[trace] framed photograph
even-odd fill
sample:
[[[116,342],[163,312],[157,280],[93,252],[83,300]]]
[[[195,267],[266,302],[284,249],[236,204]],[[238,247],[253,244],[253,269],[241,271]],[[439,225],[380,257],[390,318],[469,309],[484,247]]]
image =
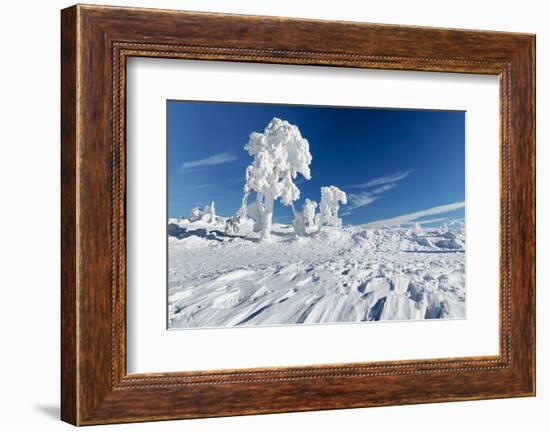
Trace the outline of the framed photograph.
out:
[[[535,395],[535,35],[80,5],[62,10],[62,185],[62,420],[81,425],[529,396]]]

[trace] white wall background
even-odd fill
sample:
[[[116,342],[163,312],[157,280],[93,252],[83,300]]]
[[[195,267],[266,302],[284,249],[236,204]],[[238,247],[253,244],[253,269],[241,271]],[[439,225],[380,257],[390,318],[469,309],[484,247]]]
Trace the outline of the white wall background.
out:
[[[2,60],[0,71],[0,197],[2,204],[0,215],[0,308],[2,352],[0,356],[0,399],[1,403],[0,428],[11,430],[24,429],[57,430],[71,428],[58,420],[59,398],[59,116],[59,10],[72,3],[58,0],[40,1],[3,2],[0,17]],[[550,39],[549,14],[542,0],[490,1],[463,0],[459,2],[413,1],[360,2],[355,0],[324,1],[288,0],[204,0],[156,1],[150,0],[110,1],[104,0],[100,3],[136,6],[388,23],[527,32],[537,33],[537,57],[538,222],[538,397],[532,398],[273,415],[99,427],[94,429],[183,430],[377,429],[442,430],[497,429],[501,430],[546,429],[550,420],[550,364],[549,320],[550,295],[544,290],[550,282],[550,272],[543,266],[550,258],[550,231],[544,220],[550,217],[550,197],[545,188],[550,182],[550,171],[541,168],[550,163],[550,151],[547,144],[550,127],[545,119],[550,118],[549,65]]]

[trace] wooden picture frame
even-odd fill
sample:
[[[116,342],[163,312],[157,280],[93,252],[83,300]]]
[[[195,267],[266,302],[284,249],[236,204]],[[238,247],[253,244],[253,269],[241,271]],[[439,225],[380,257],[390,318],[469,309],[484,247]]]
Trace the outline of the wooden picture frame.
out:
[[[414,27],[112,7],[76,5],[62,11],[61,42],[62,232],[61,419],[75,425],[82,425],[360,407],[528,396],[535,395],[535,35]],[[400,70],[453,72],[499,75],[500,81],[501,214],[500,226],[500,354],[496,356],[276,368],[128,375],[126,371],[125,151],[125,64],[130,56],[330,66]]]

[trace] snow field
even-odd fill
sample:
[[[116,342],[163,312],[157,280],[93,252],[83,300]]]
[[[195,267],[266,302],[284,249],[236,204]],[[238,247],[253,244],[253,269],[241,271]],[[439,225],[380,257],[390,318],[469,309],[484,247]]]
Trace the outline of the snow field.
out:
[[[245,221],[238,236],[224,234],[224,220],[220,217],[217,223],[183,220],[169,220],[168,324],[171,329],[179,328],[358,322],[465,317],[465,273],[464,226],[460,223],[447,228],[410,229],[400,227],[373,229],[362,226],[324,227],[322,231],[297,237],[291,225],[273,223],[271,241],[260,241],[260,233],[253,233],[253,221]]]

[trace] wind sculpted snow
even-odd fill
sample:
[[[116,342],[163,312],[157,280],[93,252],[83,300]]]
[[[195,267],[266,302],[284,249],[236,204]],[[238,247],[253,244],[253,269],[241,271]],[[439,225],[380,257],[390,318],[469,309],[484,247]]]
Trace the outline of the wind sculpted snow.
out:
[[[464,225],[459,224],[446,228],[406,228],[398,227],[374,229],[363,226],[326,227],[321,231],[302,236],[295,235],[292,225],[273,223],[271,242],[262,242],[253,231],[253,221],[245,221],[238,235],[224,233],[224,221],[220,218],[217,223],[183,220],[170,220],[169,228],[168,318],[169,328],[216,327],[379,321],[465,318],[465,284]]]

